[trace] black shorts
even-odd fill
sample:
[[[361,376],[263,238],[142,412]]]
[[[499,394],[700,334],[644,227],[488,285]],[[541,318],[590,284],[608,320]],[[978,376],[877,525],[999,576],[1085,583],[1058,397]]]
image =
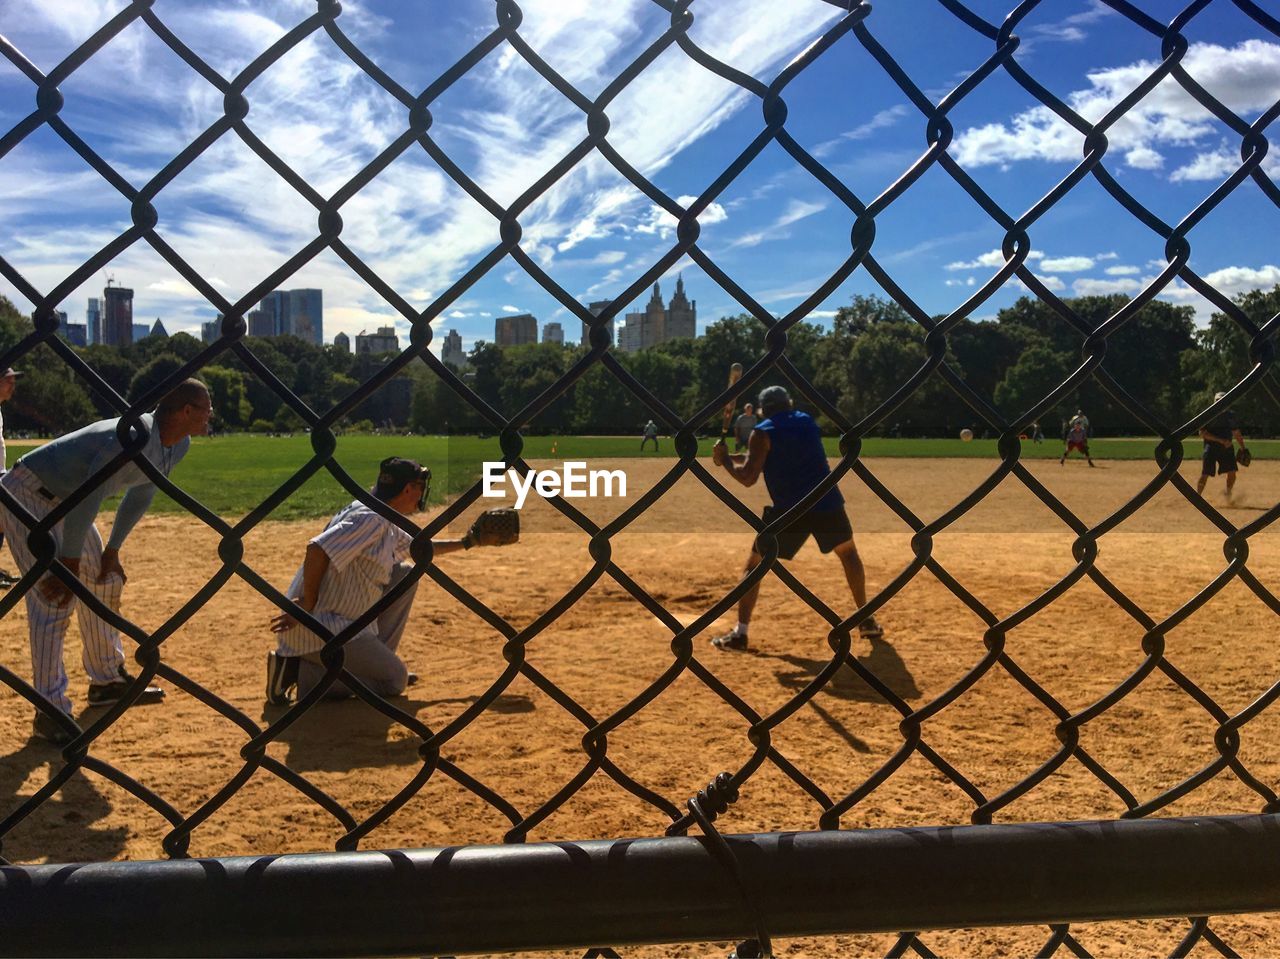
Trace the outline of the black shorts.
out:
[[[1214,443],[1205,443],[1202,458],[1202,475],[1211,477],[1220,474],[1234,473],[1238,469],[1234,445],[1228,448]]]
[[[810,535],[814,537],[822,553],[827,553],[842,543],[852,539],[853,532],[845,507],[834,510],[808,513],[777,534],[779,557],[783,559],[792,559],[808,539]],[[778,514],[773,506],[766,506],[761,517],[767,524]],[[758,543],[755,547],[757,553],[764,555]]]

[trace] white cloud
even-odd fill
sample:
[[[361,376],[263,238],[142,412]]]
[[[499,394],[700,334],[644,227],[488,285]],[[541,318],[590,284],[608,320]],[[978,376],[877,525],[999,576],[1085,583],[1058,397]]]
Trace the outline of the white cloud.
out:
[[[876,113],[869,121],[815,147],[812,152],[817,157],[824,158],[835,152],[836,148],[842,144],[866,139],[879,130],[894,126],[898,121],[912,112],[907,106],[899,104]]]
[[[519,314],[525,312],[517,306],[507,304],[501,305],[501,310],[506,314]]]
[[[1137,294],[1145,285],[1136,280],[1128,279],[1105,280],[1089,278],[1078,278],[1072,282],[1072,288],[1076,295],[1081,296],[1106,295],[1118,293]]]
[[[1174,79],[1166,77],[1140,102],[1106,131],[1112,149],[1126,151],[1126,162],[1143,169],[1154,169],[1158,147],[1191,147],[1222,128]],[[954,141],[951,153],[964,166],[1004,165],[1023,160],[1077,161],[1082,157],[1083,136],[1049,109],[1040,105],[1004,121],[963,130]],[[1181,65],[1213,94],[1242,116],[1271,107],[1280,86],[1280,45],[1252,38],[1231,48],[1213,44],[1192,44]],[[1096,122],[1159,67],[1155,61],[1143,61],[1088,73],[1089,88],[1072,92],[1065,98],[1069,105],[1088,122]]]
[[[763,229],[742,235],[730,244],[730,248],[753,247],[769,239],[785,238],[790,235],[786,228],[792,224],[826,209],[826,202],[812,202],[792,199],[783,213],[775,220]]]
[[[456,310],[449,313],[448,316],[455,319],[463,319],[467,318],[471,315],[465,311]]]
[[[1200,152],[1189,162],[1178,168],[1170,175],[1170,179],[1175,182],[1199,181],[1208,180],[1220,181],[1235,172],[1243,163],[1237,152],[1233,153],[1224,142],[1216,150]],[[1275,156],[1274,151],[1262,160],[1261,169],[1274,177],[1280,171],[1280,157]]]
[[[964,279],[957,278],[953,279],[946,279],[943,285],[950,287],[972,287],[976,285],[976,278],[971,276]]]
[[[987,252],[972,260],[966,261],[956,261],[946,265],[945,269],[951,271],[984,268],[999,268],[1004,266],[1006,262],[1004,255],[1000,250],[996,249]],[[1032,250],[1027,256],[1028,262],[1044,258],[1043,252]]]
[[[634,226],[635,232],[646,234],[655,234],[661,239],[669,239],[674,235],[678,220],[660,207],[651,206],[646,217]],[[724,221],[728,216],[724,206],[717,202],[713,202],[697,216],[699,225],[704,226]],[[677,204],[686,210],[696,201],[696,197],[689,195],[682,195],[676,198]]]
[[[1092,257],[1080,256],[1064,256],[1066,257],[1044,258],[1039,265],[1042,269],[1053,272],[1081,272],[1093,268],[1095,262]]]
[[[1104,272],[1110,276],[1130,276],[1137,275],[1141,272],[1139,268],[1134,266],[1115,266],[1106,268]]]
[[[1063,291],[1066,287],[1064,281],[1060,278],[1056,276],[1036,276],[1043,286],[1051,291],[1058,292]]]
[[[1125,161],[1128,166],[1136,169],[1147,170],[1153,170],[1161,168],[1164,163],[1164,157],[1158,152],[1146,146],[1136,146],[1125,153]]]
[[[332,193],[404,129],[405,110],[336,49],[321,31],[249,85],[249,127],[322,193]],[[229,134],[160,194],[161,233],[203,273],[226,276],[235,300],[315,236],[315,211]],[[447,180],[417,148],[407,152],[343,207],[343,241],[417,307],[430,302],[429,291],[446,289],[499,239],[495,218]],[[432,134],[499,203],[513,200],[582,139],[586,121],[574,105],[555,95],[508,46],[455,85],[449,108],[437,110]],[[221,95],[142,29],[131,28],[76,73],[66,92],[91,79],[94,93],[108,108],[101,121],[121,144],[140,140],[151,152],[136,164],[140,175],[117,163],[138,184],[222,112]],[[689,146],[756,100],[673,49],[631,83],[611,107],[610,143],[644,174],[652,178]],[[643,29],[650,0],[591,5],[590,16],[570,16],[563,0],[525,0],[521,36],[582,90],[599,90],[652,39]],[[595,154],[568,173],[521,215],[522,247],[539,262],[635,223],[649,202]],[[315,7],[300,0],[248,6],[237,0],[166,9],[166,22],[224,76],[232,76]],[[699,27],[732,41],[734,66],[755,76],[770,76],[840,14],[819,0],[782,5],[746,0],[731,9],[700,12]],[[6,15],[5,31],[44,38],[39,63],[48,70],[111,15],[120,4],[96,0],[48,0]],[[335,257],[327,253],[306,267],[305,282],[325,288],[327,313],[345,307],[385,322],[385,305]],[[161,285],[137,309],[162,314],[169,329],[193,327],[214,310],[204,299]],[[27,177],[28,196],[5,189],[0,211],[10,235],[22,231],[13,212],[41,213],[66,186],[65,180]],[[111,264],[139,291],[175,281],[173,270],[139,244]],[[369,13],[360,2],[345,3],[342,24],[378,60],[377,43],[398,25]],[[46,290],[95,250],[81,252],[63,251],[28,268],[24,275]],[[74,309],[102,285],[96,277],[63,302]],[[679,113],[651,109],[675,89],[681,92]],[[85,197],[112,194],[81,167],[76,172],[92,183]],[[147,129],[129,120],[126,138],[119,121],[134,115],[156,117]],[[700,217],[704,224],[726,217],[718,203]],[[598,265],[620,263],[626,255],[607,250]]]

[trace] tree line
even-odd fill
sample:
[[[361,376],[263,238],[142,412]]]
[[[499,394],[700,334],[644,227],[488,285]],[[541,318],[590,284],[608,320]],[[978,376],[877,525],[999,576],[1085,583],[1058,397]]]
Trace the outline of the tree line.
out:
[[[1250,369],[1248,338],[1227,315],[1215,314],[1205,329],[1196,329],[1192,308],[1153,300],[1108,339],[1102,369],[1165,424],[1178,424],[1209,404],[1214,392],[1238,382]],[[800,374],[855,423],[895,392],[928,359],[923,329],[900,306],[883,298],[858,296],[837,312],[829,328],[804,321],[789,330],[786,354]],[[962,320],[947,335],[946,363],[981,399],[1010,417],[1023,413],[1081,364],[1083,337],[1045,304],[1025,296],[987,321]],[[716,320],[698,339],[673,340],[652,349],[616,356],[621,366],[683,417],[692,415],[723,389],[731,362],[750,364],[765,352],[765,327],[749,315]],[[356,407],[341,425],[351,428],[386,428],[436,434],[487,432],[493,427],[423,364],[414,363]],[[110,403],[43,345],[17,363],[27,374],[3,412],[8,430],[56,435],[115,412]],[[267,367],[314,410],[325,411],[383,368],[391,356],[357,355],[288,336],[244,341]],[[504,348],[482,341],[472,350],[463,379],[485,402],[509,417],[525,407],[582,359],[584,348],[546,344]],[[636,432],[652,413],[598,363],[524,427],[527,432],[555,434],[614,434]],[[198,374],[210,386],[215,430],[294,431],[304,424],[280,397],[229,351],[216,358]],[[147,338],[123,348],[94,345],[74,351],[119,394],[136,399],[197,354],[204,344],[186,333]],[[872,432],[908,436],[955,436],[963,426],[984,433],[985,424],[936,372]],[[1052,436],[1077,408],[1085,410],[1099,435],[1148,434],[1149,430],[1092,377],[1040,420],[1043,430]],[[1247,436],[1280,436],[1280,380],[1273,371],[1234,408]],[[1066,300],[1067,304],[1091,329],[1121,309],[1128,299],[1115,295]],[[1280,311],[1280,286],[1239,295],[1234,302],[1259,326]],[[32,329],[31,321],[0,296],[0,351],[8,350]],[[788,381],[772,370],[759,387]]]

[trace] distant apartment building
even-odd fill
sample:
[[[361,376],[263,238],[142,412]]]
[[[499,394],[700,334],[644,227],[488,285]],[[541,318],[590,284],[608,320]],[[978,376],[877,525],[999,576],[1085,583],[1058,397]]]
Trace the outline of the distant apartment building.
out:
[[[441,349],[441,361],[445,364],[452,367],[456,370],[465,370],[469,364],[468,358],[463,349],[462,338],[456,330],[451,329],[444,338]]]
[[[201,328],[201,338],[203,343],[210,343],[216,341],[221,335],[223,319],[220,314],[216,319],[203,322]]]
[[[323,346],[323,295],[320,289],[301,289],[288,291],[288,313],[289,327],[287,331],[304,340],[319,346]]]
[[[342,352],[351,353],[351,346],[350,339],[345,332],[340,331],[334,336],[333,343],[334,347]]]
[[[588,305],[588,311],[594,316],[599,316],[605,309],[611,305],[612,300],[594,301]],[[587,323],[583,322],[581,344],[585,347],[590,347],[590,336],[591,328]],[[612,340],[614,336],[614,320],[611,319],[606,323],[606,327]]]
[[[299,289],[295,290],[278,290],[268,293],[260,302],[258,312],[264,314],[258,321],[258,328],[264,330],[270,328],[271,333],[252,333],[252,312],[250,316],[250,335],[278,336],[283,335],[294,335],[316,345],[323,345],[323,292],[317,289]]]
[[[109,346],[127,346],[133,342],[133,290],[113,285],[109,284],[104,290],[102,321],[102,343]]]
[[[356,346],[355,351],[356,355],[392,353],[399,351],[398,339],[393,325],[379,328],[374,334],[367,334],[363,331],[356,336],[355,341]]]
[[[564,345],[564,333],[562,325],[558,322],[553,321],[543,325],[542,332],[542,343],[555,343],[560,345]]]
[[[144,323],[134,323],[132,326],[132,342],[137,342],[147,337],[150,333],[150,327]]]
[[[59,333],[70,345],[75,346],[83,347],[87,345],[87,325],[75,323],[63,323],[60,328]]]
[[[261,308],[250,312],[247,317],[247,335],[255,337],[271,337],[276,335],[275,318],[272,313]]]
[[[102,342],[101,321],[101,302],[99,298],[89,298],[86,313],[87,341],[92,344]]]
[[[495,322],[495,342],[497,346],[504,347],[537,343],[538,331],[537,321],[533,314],[526,314],[498,317]]]
[[[625,325],[618,335],[618,349],[626,353],[649,348],[672,339],[696,337],[696,301],[689,301],[685,294],[682,277],[678,277],[675,293],[667,306],[663,304],[659,284],[655,282],[652,295],[643,312],[627,313]]]
[[[147,335],[167,338],[169,334],[167,330],[163,324],[161,319],[158,316]]]

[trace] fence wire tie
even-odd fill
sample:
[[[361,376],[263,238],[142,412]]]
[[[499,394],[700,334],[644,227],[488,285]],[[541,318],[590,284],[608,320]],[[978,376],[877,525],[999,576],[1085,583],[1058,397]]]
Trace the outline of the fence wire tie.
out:
[[[754,927],[756,938],[742,942],[731,955],[731,959],[771,959],[773,952],[763,913],[747,886],[736,856],[714,824],[715,819],[739,798],[738,786],[729,772],[722,772],[710,783],[687,801],[686,806],[706,837],[708,850],[729,875],[743,902],[750,924]]]

